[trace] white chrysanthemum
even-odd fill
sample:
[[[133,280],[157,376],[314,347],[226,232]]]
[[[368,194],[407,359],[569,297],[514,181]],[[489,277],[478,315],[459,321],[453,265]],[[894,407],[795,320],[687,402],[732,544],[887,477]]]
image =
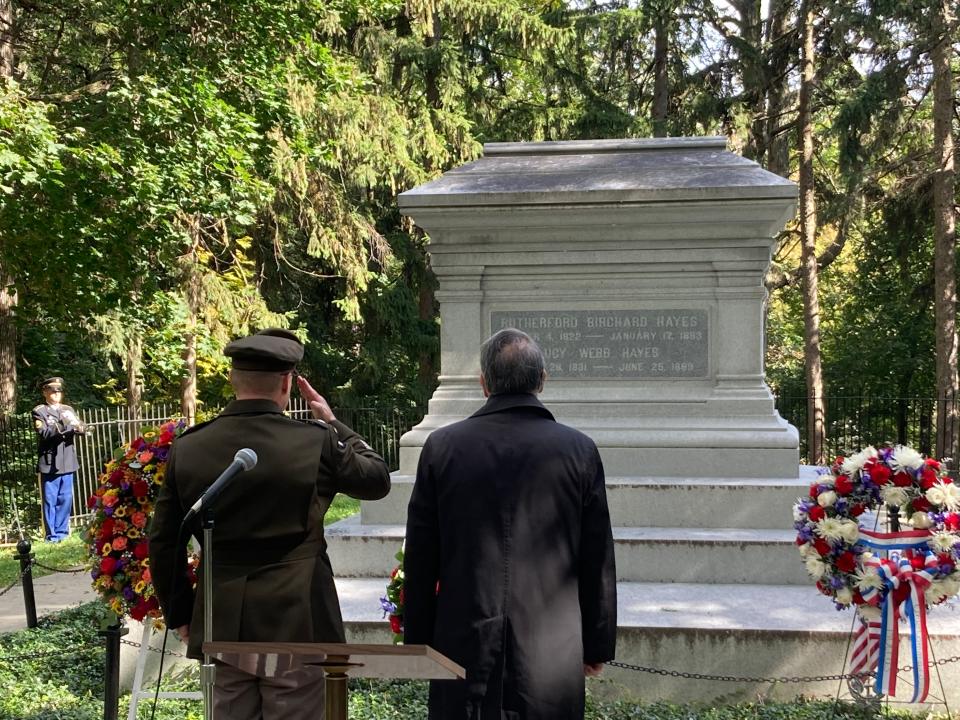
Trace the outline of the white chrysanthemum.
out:
[[[878,456],[876,449],[872,446],[868,447],[844,460],[841,467],[843,473],[852,477],[854,473],[862,469],[862,468],[867,461]]]
[[[941,553],[949,552],[953,545],[957,543],[959,538],[951,533],[947,532],[937,532],[932,534],[928,542],[929,547],[936,552]]]
[[[956,579],[952,576],[940,581],[942,590],[941,595],[950,598],[960,593],[960,580]]]
[[[850,588],[844,587],[838,590],[835,597],[836,602],[846,605],[848,605],[852,602],[853,598],[853,594]]]
[[[856,543],[859,538],[860,533],[858,524],[856,521],[847,519],[841,521],[842,527],[840,531],[843,541],[851,545]]]
[[[873,588],[881,589],[884,585],[884,581],[876,571],[871,568],[864,567],[857,570],[855,574],[855,584],[858,589],[863,591]]]
[[[944,506],[951,510],[957,510],[960,506],[960,489],[956,488],[952,483],[945,483],[938,481],[924,493],[926,498],[931,504],[938,506]]]
[[[943,583],[935,579],[927,588],[924,592],[925,601],[929,605],[935,604],[937,601],[945,595],[942,588]]]
[[[949,579],[938,579],[933,581],[930,586],[925,592],[925,596],[928,602],[932,604],[943,598],[950,598],[960,592],[960,581]]]
[[[799,551],[802,558],[806,559],[810,557],[819,557],[819,552],[810,543],[806,543],[803,545],[799,546]]]
[[[907,491],[903,488],[887,484],[881,488],[881,497],[886,505],[903,506],[907,504],[909,497]]]
[[[944,483],[945,504],[948,509],[952,511],[960,510],[960,490],[955,483]]]
[[[805,564],[807,571],[814,580],[820,580],[828,573],[828,565],[819,558],[817,557],[809,557],[805,562]]]
[[[890,459],[890,464],[895,472],[915,470],[921,467],[924,463],[923,456],[915,450],[906,446],[898,445],[894,449]]]
[[[933,604],[939,601],[943,598],[950,598],[960,590],[960,584],[949,580],[935,579],[924,592],[926,600],[929,604]]]
[[[910,523],[914,529],[927,529],[933,526],[935,524],[927,512],[915,512],[910,518]]]
[[[833,506],[836,502],[837,498],[837,494],[833,491],[826,491],[819,494],[817,498],[817,502],[821,507],[825,508]]]
[[[814,524],[814,532],[821,537],[827,540],[831,540],[838,541],[842,539],[844,531],[844,521],[837,518],[825,518]]]

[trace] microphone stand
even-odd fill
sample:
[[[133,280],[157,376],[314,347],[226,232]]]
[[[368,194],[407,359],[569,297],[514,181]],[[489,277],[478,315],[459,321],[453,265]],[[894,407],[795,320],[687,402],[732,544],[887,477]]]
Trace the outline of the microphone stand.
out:
[[[203,533],[203,545],[202,556],[203,572],[202,585],[204,600],[204,636],[203,640],[205,645],[213,641],[212,631],[213,625],[213,542],[214,516],[212,508],[208,505],[203,511],[202,527]],[[204,710],[204,720],[213,720],[213,695],[215,680],[216,668],[208,652],[205,648],[203,654],[204,660],[200,670],[200,676]]]

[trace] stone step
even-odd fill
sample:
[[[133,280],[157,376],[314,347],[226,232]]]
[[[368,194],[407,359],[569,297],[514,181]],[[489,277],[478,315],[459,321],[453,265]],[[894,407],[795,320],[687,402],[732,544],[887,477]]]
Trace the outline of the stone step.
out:
[[[707,680],[674,676],[670,672],[761,678],[777,677],[806,678],[842,673],[854,616],[852,611],[838,612],[813,586],[623,582],[618,584],[618,637],[616,659],[621,662],[664,671],[668,674],[646,673],[611,667],[606,668],[599,681],[590,681],[591,691],[601,696],[641,698],[649,702],[657,700],[730,703],[760,699],[789,700],[798,696],[834,698],[840,688],[843,698],[847,689],[836,680],[777,683]],[[392,636],[378,604],[388,581],[384,578],[337,578],[337,585],[349,642],[391,643]],[[928,611],[928,626],[933,658],[947,659],[960,656],[960,616],[955,601]],[[932,674],[931,692],[939,696],[941,680],[951,706],[960,703],[960,663],[947,663]],[[900,665],[909,663],[906,626],[901,626]],[[900,673],[901,688],[906,688],[910,673]]]
[[[794,544],[795,533],[791,530],[711,528],[703,529],[613,527],[618,580],[632,581],[778,584],[808,585],[809,580]],[[394,555],[402,544],[405,529],[403,525],[362,525],[357,515],[326,527],[329,556],[336,574],[345,577],[375,577],[387,575],[395,565]]]
[[[741,527],[764,529],[781,529],[790,527],[792,507],[799,496],[806,495],[808,487],[816,476],[816,468],[804,466],[797,478],[744,479],[739,478],[614,477],[607,477],[607,489],[612,525],[628,527],[687,527],[718,528]],[[364,524],[405,524],[407,508],[414,481],[414,476],[393,474],[391,493],[382,500],[361,502],[361,516]]]

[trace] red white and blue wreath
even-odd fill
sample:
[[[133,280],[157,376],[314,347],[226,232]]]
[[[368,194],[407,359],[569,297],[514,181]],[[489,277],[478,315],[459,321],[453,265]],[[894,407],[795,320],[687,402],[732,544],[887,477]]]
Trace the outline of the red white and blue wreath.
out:
[[[860,620],[856,628],[851,673],[864,676],[876,671],[875,689],[878,694],[895,696],[898,664],[898,620],[907,619],[912,634],[913,702],[923,702],[929,691],[926,609],[956,595],[960,589],[960,488],[948,477],[941,463],[903,445],[879,448],[869,447],[848,457],[840,457],[811,484],[808,497],[799,499],[794,508],[796,542],[807,569],[819,590],[833,600],[838,610],[855,605]],[[884,532],[863,527],[859,519],[884,505],[897,507],[906,527],[898,532]]]

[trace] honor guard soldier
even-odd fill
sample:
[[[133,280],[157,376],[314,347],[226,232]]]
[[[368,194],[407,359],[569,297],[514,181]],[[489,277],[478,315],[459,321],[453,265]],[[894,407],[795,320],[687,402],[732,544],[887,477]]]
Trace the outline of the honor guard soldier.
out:
[[[188,582],[186,548],[177,545],[178,529],[189,508],[242,448],[251,448],[257,455],[257,465],[237,477],[217,499],[213,569],[213,636],[214,641],[345,642],[342,618],[323,531],[323,517],[337,492],[368,501],[385,497],[390,487],[388,468],[382,458],[348,427],[337,420],[327,403],[294,369],[305,350],[295,335],[286,330],[270,329],[229,343],[223,353],[232,359],[231,382],[237,397],[213,420],[190,428],[173,443],[150,531],[151,576],[167,622],[188,644],[188,656],[201,659],[204,630],[202,584],[193,592]],[[321,717],[323,705],[323,672],[309,665],[268,678],[217,662],[214,691],[214,716],[234,720],[252,718],[295,720]],[[284,415],[295,379],[315,419],[303,422]],[[189,527],[196,538],[202,537],[199,517]]]
[[[62,403],[64,383],[62,377],[52,377],[43,381],[41,387],[45,403],[36,406],[32,412],[35,430],[38,436],[38,457],[37,470],[40,475],[45,538],[47,542],[57,543],[69,536],[69,521],[73,498],[73,484],[78,465],[75,443],[76,436],[84,434],[86,429],[71,406]]]

